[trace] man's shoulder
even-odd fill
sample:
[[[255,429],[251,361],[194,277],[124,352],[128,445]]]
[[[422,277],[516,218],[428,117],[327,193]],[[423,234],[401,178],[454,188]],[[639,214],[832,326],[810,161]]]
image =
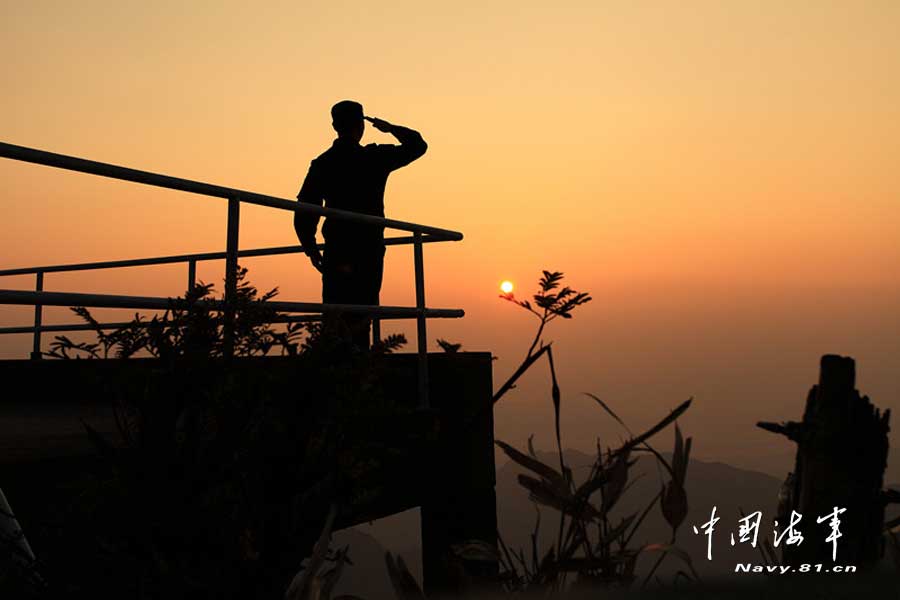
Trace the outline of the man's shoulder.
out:
[[[333,154],[333,148],[330,147],[321,153],[310,162],[313,164],[320,164],[328,161],[329,157]]]
[[[336,149],[333,146],[327,149],[311,161],[309,169],[320,172],[345,168],[348,164],[348,160],[353,162],[353,156],[361,157],[365,160],[383,161],[385,157],[389,157],[394,150],[400,146],[393,144],[384,144],[370,143],[359,147],[357,152],[348,153],[340,149]],[[362,153],[356,153],[360,150]]]
[[[310,170],[320,171],[328,169],[330,165],[334,162],[334,155],[333,148],[329,148],[310,161]]]

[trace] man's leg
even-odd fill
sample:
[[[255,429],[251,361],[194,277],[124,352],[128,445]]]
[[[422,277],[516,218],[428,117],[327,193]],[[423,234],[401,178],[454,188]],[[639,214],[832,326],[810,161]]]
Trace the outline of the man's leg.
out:
[[[353,289],[352,266],[347,259],[339,255],[329,254],[327,248],[323,258],[322,289],[322,303],[327,304],[353,304]],[[334,312],[325,311],[323,315],[323,332],[326,336],[340,338],[347,344],[351,343],[351,335],[346,319],[339,314]]]
[[[342,253],[329,255],[326,248],[323,263],[323,303],[336,304],[377,305],[381,282],[384,247],[371,249],[355,250],[353,254]],[[339,319],[345,327],[341,333],[345,340],[352,343],[362,350],[368,350],[370,346],[370,331],[371,315],[346,313]]]
[[[358,257],[356,264],[358,299],[356,303],[360,304],[378,306],[380,298],[380,292],[383,276],[383,262],[385,251],[385,246],[376,246]],[[372,339],[370,334],[372,318],[371,314],[355,316],[351,329],[354,341],[359,347],[366,349],[370,348],[370,340],[373,345],[381,341]]]
[[[355,256],[353,261],[354,281],[354,288],[353,292],[354,304],[367,305],[377,304],[377,297],[373,297],[372,290],[372,256],[370,250],[364,250]],[[371,345],[371,315],[359,314],[347,315],[347,322],[351,332],[353,343],[362,350],[368,350]]]
[[[348,303],[363,305],[378,305],[383,275],[383,260],[385,252],[384,246],[374,246],[361,251],[350,260],[352,277],[348,280],[350,284],[348,291]],[[372,315],[347,314],[345,320],[350,329],[351,336],[353,343],[361,349],[366,350],[370,348],[370,344],[379,340],[371,340],[371,327]]]

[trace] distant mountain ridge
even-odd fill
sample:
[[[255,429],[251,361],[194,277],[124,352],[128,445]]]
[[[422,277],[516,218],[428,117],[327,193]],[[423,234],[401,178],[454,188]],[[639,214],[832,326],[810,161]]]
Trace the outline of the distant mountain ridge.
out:
[[[701,576],[718,577],[733,573],[735,562],[760,561],[759,550],[744,544],[730,545],[729,533],[736,532],[741,507],[748,514],[760,509],[763,514],[763,528],[767,519],[773,516],[781,481],[766,474],[733,467],[725,463],[691,460],[686,479],[689,509],[687,518],[679,530],[677,544],[690,554]],[[346,570],[339,593],[354,593],[364,598],[389,597],[390,588],[380,589],[381,584],[389,586],[383,559],[384,548],[402,554],[415,576],[421,580],[420,527],[418,510],[413,510],[336,534],[335,544],[351,543],[350,557],[356,564]],[[527,492],[517,481],[517,475],[524,470],[514,463],[507,462],[497,469],[498,525],[505,542],[511,547],[530,548],[530,535],[534,527],[536,512]],[[632,478],[638,477],[612,513],[617,516],[624,516],[644,509],[661,484],[654,460],[642,455],[632,469]],[[667,542],[672,532],[655,506],[631,544]],[[541,520],[538,549],[546,551],[556,540],[559,513],[540,506]],[[583,481],[594,459],[591,455],[575,450],[568,450],[563,454],[577,481]],[[713,536],[712,561],[706,561],[707,541],[705,536],[692,534],[691,525],[700,526],[709,520],[713,505],[720,520]],[[664,578],[683,566],[670,556],[659,571]],[[558,465],[557,453],[538,451],[537,457],[550,466]],[[638,564],[639,575],[650,567],[643,558]],[[370,590],[368,594],[355,591],[360,585]],[[764,529],[760,534],[760,541],[772,532]]]
[[[736,562],[761,563],[760,551],[746,543],[731,544],[730,536],[734,532],[736,542],[741,509],[747,514],[763,511],[759,543],[767,536],[772,539],[771,520],[777,505],[777,494],[782,482],[767,474],[735,467],[723,462],[691,459],[687,473],[688,515],[678,532],[677,545],[687,551],[701,576],[709,579],[733,577]],[[366,599],[394,598],[384,563],[384,549],[403,556],[414,575],[421,582],[420,529],[419,510],[411,510],[374,522],[336,533],[333,545],[350,544],[350,556],[354,564],[346,569],[336,593],[351,593]],[[537,513],[527,491],[518,484],[516,476],[524,470],[510,460],[497,469],[498,524],[504,540],[510,547],[528,549]],[[653,459],[642,455],[632,469],[632,478],[640,476],[622,499],[613,514],[621,517],[643,509],[659,489],[661,481]],[[658,507],[654,507],[631,544],[636,546],[644,543],[668,541],[671,532]],[[558,513],[542,506],[539,551],[548,549],[556,540]],[[595,457],[577,450],[565,450],[564,456],[577,482],[583,481]],[[709,519],[713,505],[720,520],[713,532],[712,560],[707,560],[707,537],[693,534],[692,525],[700,527]],[[664,582],[683,566],[677,559],[669,557],[659,571]],[[538,459],[549,465],[559,467],[556,452],[537,451]],[[655,558],[648,557],[638,562],[638,576],[645,574]],[[888,511],[888,518],[900,514],[898,507]],[[900,484],[891,484],[893,488],[900,489]]]

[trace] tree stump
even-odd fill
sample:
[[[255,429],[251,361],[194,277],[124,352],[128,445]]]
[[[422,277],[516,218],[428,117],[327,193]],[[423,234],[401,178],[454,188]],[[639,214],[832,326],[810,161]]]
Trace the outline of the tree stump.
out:
[[[797,444],[795,468],[786,481],[780,497],[777,532],[787,529],[793,510],[803,516],[796,527],[805,539],[799,544],[786,544],[788,535],[781,538],[782,563],[793,566],[822,563],[825,568],[832,564],[855,565],[861,569],[874,566],[884,554],[884,520],[886,496],[882,490],[887,458],[890,409],[883,413],[855,389],[855,363],[852,358],[826,354],[821,360],[819,383],[810,389],[802,421],[778,424],[761,422],[758,427],[786,436]],[[836,538],[836,558],[833,558],[834,542],[825,539],[832,534],[831,517],[836,508],[846,510],[838,515],[840,537]]]

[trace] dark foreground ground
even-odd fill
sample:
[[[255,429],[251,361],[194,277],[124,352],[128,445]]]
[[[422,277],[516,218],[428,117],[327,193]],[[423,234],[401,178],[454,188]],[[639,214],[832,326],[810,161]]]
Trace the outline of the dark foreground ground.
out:
[[[596,590],[580,592],[573,591],[557,597],[569,600],[625,600],[629,599],[652,600],[714,600],[724,599],[747,600],[841,600],[874,599],[883,600],[900,598],[900,574],[894,573],[877,574],[851,574],[823,576],[769,577],[762,575],[748,575],[748,582],[708,582],[698,585],[680,585],[666,589]],[[491,600],[511,597],[502,595],[494,596],[471,596],[471,600]],[[518,598],[527,599],[542,597],[525,595]]]

